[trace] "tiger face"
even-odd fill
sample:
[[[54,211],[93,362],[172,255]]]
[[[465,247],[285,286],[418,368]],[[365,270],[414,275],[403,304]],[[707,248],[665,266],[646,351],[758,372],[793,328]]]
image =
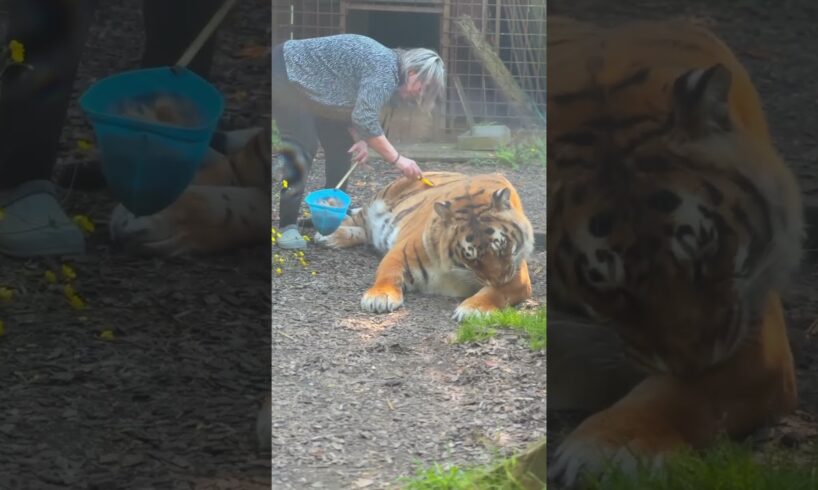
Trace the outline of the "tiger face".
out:
[[[662,115],[601,117],[555,138],[555,174],[559,176],[549,190],[549,228],[556,223],[557,231],[550,234],[554,292],[597,317],[614,320],[633,357],[654,371],[687,375],[699,372],[730,357],[758,324],[765,298],[771,287],[780,287],[799,262],[801,223],[798,187],[791,173],[766,140],[742,127],[736,112],[730,105],[731,72],[718,63],[706,69],[693,69],[679,76],[669,89],[669,110]]]
[[[435,203],[434,209],[441,220],[446,240],[449,245],[448,254],[455,267],[464,268],[474,273],[482,283],[499,287],[509,282],[517,273],[520,263],[529,251],[531,241],[526,239],[525,233],[510,203],[510,191],[507,187],[493,191],[490,201],[483,205],[475,204],[471,199],[449,200]]]

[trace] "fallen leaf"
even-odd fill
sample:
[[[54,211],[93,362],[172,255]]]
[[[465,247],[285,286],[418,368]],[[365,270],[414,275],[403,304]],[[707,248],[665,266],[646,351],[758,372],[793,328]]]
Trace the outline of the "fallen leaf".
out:
[[[248,45],[239,51],[236,55],[240,58],[248,58],[252,59],[266,57],[270,52],[270,48],[265,46],[255,45]]]

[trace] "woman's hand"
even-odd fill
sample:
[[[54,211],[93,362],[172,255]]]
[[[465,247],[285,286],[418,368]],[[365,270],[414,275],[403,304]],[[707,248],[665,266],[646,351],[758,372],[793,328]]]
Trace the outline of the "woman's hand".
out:
[[[368,150],[368,146],[366,142],[362,140],[355,143],[348,151],[348,153],[351,153],[351,161],[354,163],[365,164],[369,157]]]
[[[403,175],[411,179],[416,180],[422,178],[422,171],[414,160],[408,158],[400,155],[394,165],[403,173]]]

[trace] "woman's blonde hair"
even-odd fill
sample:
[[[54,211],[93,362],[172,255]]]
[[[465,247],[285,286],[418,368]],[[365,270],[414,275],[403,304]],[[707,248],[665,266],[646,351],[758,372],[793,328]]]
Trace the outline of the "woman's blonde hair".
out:
[[[438,99],[442,98],[445,90],[445,67],[440,55],[431,49],[423,48],[406,49],[396,49],[400,60],[400,66],[402,79],[407,80],[410,71],[415,72],[418,80],[422,83],[424,88],[417,102],[422,107],[429,109],[434,106]]]

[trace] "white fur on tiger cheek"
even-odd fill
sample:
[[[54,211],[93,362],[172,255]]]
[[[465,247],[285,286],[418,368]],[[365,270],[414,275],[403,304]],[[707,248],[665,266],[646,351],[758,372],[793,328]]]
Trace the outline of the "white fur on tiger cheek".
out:
[[[463,250],[463,254],[464,258],[471,260],[471,259],[475,259],[477,255],[477,251],[475,247],[469,242],[465,240],[461,240],[461,246]]]
[[[385,253],[393,247],[398,235],[400,228],[394,225],[394,216],[383,200],[377,200],[372,203],[367,210],[367,225],[372,245],[380,252]]]
[[[624,265],[620,255],[613,251],[606,240],[593,237],[587,230],[587,225],[580,228],[576,241],[577,246],[584,254],[587,258],[588,262],[583,271],[586,275],[586,279],[596,288],[600,290],[612,290],[622,286],[625,279]],[[611,262],[601,260],[597,253],[598,250],[604,250],[609,253],[606,255],[611,258]],[[590,271],[595,269],[601,275],[601,280],[591,280]]]
[[[671,250],[677,260],[684,262],[698,260],[710,253],[714,252],[718,244],[718,238],[715,223],[711,218],[705,216],[700,209],[704,205],[698,198],[690,194],[680,194],[682,202],[673,214],[677,231],[682,226],[688,225],[694,232],[694,236],[686,235],[680,238],[675,236],[672,241]]]
[[[492,236],[491,244],[492,248],[495,252],[499,252],[505,247],[507,240],[505,236],[499,231],[495,230]]]

